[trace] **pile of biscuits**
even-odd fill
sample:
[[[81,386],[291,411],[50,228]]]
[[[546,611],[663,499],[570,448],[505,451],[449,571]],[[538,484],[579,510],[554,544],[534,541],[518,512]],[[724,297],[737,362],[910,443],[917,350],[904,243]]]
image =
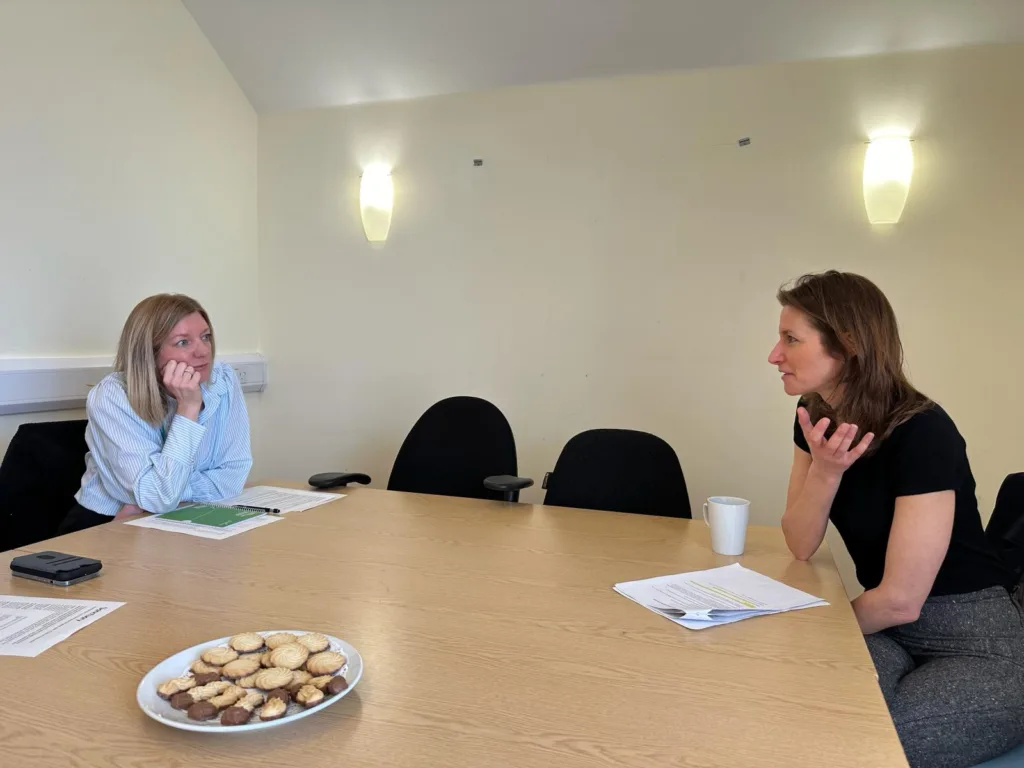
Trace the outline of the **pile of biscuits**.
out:
[[[347,680],[336,674],[348,663],[344,654],[330,650],[330,640],[320,632],[298,635],[282,632],[264,636],[254,631],[232,636],[227,645],[207,649],[191,666],[189,674],[168,680],[158,687],[158,694],[169,702],[173,708],[186,711],[189,718],[198,721],[212,720],[219,714],[221,725],[232,726],[246,724],[255,716],[262,721],[272,721],[285,716],[291,700],[306,708],[312,707],[347,689]]]

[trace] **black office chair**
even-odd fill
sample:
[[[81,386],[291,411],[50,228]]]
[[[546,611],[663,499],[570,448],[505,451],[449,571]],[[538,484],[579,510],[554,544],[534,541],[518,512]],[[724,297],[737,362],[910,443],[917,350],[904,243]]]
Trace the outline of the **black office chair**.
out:
[[[1019,582],[1024,575],[1024,473],[1009,474],[1002,483],[994,506],[992,515],[986,527],[986,535],[1000,554],[1006,565],[1014,572],[1015,582]]]
[[[61,522],[74,504],[74,495],[79,489],[85,469],[85,456],[88,450],[85,440],[86,420],[23,424],[19,426],[0,465],[0,551],[12,549],[54,537]]]
[[[517,461],[514,437],[508,422],[498,408],[486,400],[474,397],[458,396],[439,401],[424,413],[409,432],[398,453],[387,486],[389,490],[517,502],[520,490],[534,484],[531,479],[517,477]],[[322,489],[353,481],[349,473],[329,474],[310,477],[309,484]]]
[[[547,490],[544,503],[550,505],[686,518],[691,518],[691,513],[685,480],[678,458],[670,445],[657,436],[639,431],[615,429],[597,429],[583,432],[572,438],[563,449],[552,472],[545,479],[544,486]]]

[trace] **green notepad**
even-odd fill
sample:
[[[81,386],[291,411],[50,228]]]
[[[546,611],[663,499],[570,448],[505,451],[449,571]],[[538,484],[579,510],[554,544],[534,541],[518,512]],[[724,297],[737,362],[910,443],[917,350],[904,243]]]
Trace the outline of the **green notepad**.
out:
[[[259,511],[197,504],[158,515],[159,518],[218,528],[224,528],[252,518],[261,516],[265,513]]]

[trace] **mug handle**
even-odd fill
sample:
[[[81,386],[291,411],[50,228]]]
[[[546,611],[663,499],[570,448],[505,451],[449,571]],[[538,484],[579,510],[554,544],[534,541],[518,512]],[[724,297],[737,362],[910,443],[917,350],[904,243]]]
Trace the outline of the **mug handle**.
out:
[[[703,505],[703,518],[706,525],[710,528],[710,524],[708,518],[708,504],[706,501]]]

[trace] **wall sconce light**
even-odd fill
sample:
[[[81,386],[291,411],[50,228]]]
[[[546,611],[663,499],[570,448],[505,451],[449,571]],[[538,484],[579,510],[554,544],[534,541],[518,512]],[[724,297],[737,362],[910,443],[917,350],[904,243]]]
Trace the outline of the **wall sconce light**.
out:
[[[391,223],[394,200],[393,186],[390,167],[382,165],[371,165],[364,169],[360,185],[360,206],[362,223],[367,240],[374,245],[381,245],[386,241]]]
[[[913,152],[910,137],[880,137],[869,141],[865,155],[863,177],[863,195],[870,224],[894,224],[899,221],[907,199],[913,173]]]

